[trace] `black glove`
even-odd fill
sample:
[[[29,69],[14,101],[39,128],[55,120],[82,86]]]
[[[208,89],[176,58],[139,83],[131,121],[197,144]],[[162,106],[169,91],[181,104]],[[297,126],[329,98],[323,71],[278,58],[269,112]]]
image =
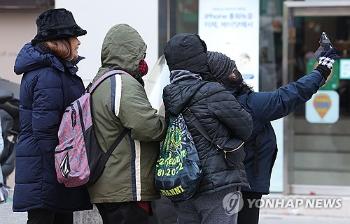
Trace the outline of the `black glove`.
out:
[[[336,50],[337,49],[331,48],[329,50],[321,53],[319,60],[319,64],[316,68],[316,70],[318,70],[325,79],[326,81],[329,75],[330,75],[333,64],[339,57]]]

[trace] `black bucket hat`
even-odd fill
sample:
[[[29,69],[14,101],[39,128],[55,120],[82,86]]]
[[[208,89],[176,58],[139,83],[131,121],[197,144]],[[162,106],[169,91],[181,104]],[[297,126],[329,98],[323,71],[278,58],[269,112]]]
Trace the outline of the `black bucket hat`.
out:
[[[44,12],[38,17],[36,21],[37,27],[37,34],[31,42],[34,44],[45,41],[72,37],[77,36],[81,36],[87,34],[87,31],[83,29],[77,25],[71,12],[67,10],[62,8],[63,9],[51,9]]]

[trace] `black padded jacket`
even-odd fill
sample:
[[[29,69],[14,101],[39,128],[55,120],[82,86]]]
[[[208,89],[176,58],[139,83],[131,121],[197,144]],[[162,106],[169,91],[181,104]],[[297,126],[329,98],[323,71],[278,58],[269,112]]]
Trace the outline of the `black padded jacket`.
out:
[[[243,162],[244,156],[241,155],[234,167],[229,167],[226,163],[223,152],[217,149],[214,145],[237,147],[244,141],[248,139],[252,131],[252,120],[250,114],[243,109],[232,94],[224,89],[219,83],[202,81],[198,76],[188,71],[180,70],[172,71],[172,83],[165,87],[163,91],[163,99],[167,116],[175,116],[184,111],[187,107],[197,119],[212,139],[213,143],[205,139],[195,127],[188,116],[183,114],[187,125],[196,146],[201,162],[203,176],[197,194],[216,192],[227,188],[241,186],[249,186],[244,168]],[[239,153],[244,154],[243,146]]]

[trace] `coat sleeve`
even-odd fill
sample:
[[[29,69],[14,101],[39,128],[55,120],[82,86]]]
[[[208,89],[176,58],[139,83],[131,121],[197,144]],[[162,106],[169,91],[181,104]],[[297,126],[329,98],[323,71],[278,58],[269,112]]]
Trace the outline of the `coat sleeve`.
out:
[[[297,106],[308,101],[317,90],[323,85],[325,81],[322,75],[316,70],[314,70],[309,74],[304,76],[296,81],[283,86],[274,91],[270,92],[262,92],[252,93],[254,97],[249,97],[248,105],[252,110],[255,117],[261,120],[270,121],[278,119],[283,117],[294,111]]]
[[[239,138],[244,141],[248,139],[252,132],[253,124],[251,116],[248,112],[244,110],[233,95],[228,91],[222,91],[215,94],[215,96],[210,96],[208,104],[209,109],[218,119],[221,122],[228,128],[231,130],[234,136]]]
[[[51,70],[45,70],[40,74],[38,74],[36,83],[33,88],[32,117],[32,129],[34,138],[38,144],[41,151],[52,152],[58,144],[58,131],[61,119],[63,108],[64,103],[63,96],[63,91],[61,85],[61,81],[58,75],[60,74],[55,74],[55,71],[50,69]]]
[[[145,91],[143,86],[130,76],[126,75],[122,75],[122,90],[119,111],[117,115],[124,127],[131,129],[132,138],[141,141],[159,141],[163,140],[166,131],[166,127],[165,120],[163,116],[157,114],[157,110],[153,109],[148,99]]]

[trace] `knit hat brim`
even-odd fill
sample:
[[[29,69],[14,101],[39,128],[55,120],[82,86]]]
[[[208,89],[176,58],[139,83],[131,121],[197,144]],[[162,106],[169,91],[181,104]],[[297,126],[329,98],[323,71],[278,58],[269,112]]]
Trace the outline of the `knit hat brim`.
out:
[[[208,51],[207,54],[207,58],[208,64],[212,78],[217,81],[222,81],[232,74],[235,69],[237,69],[236,62],[224,54],[217,52]]]

